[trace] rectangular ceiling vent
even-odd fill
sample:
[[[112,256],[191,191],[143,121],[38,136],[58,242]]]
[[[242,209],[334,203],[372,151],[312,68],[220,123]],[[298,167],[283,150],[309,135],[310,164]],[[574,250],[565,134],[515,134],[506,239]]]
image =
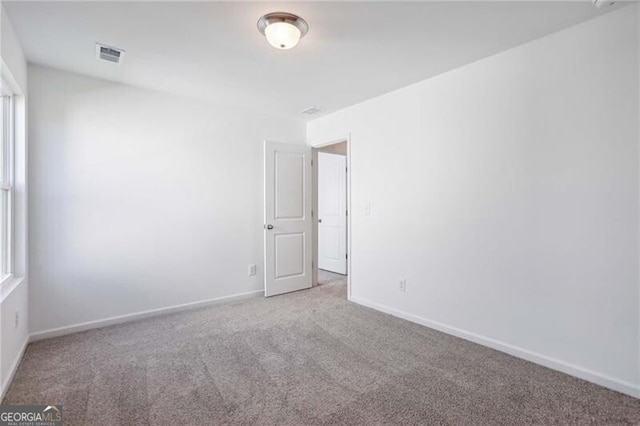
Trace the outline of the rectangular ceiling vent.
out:
[[[301,111],[302,114],[309,115],[313,115],[318,113],[322,111],[322,108],[315,106],[311,106],[313,107],[310,107]]]
[[[104,60],[109,62],[121,64],[124,58],[125,51],[121,49],[100,44],[101,43],[96,43],[96,55],[98,59]]]

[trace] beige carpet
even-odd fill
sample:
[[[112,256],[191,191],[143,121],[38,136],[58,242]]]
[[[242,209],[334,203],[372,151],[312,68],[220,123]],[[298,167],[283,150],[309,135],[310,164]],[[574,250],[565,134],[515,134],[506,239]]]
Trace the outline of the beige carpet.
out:
[[[314,289],[268,299],[259,298],[101,329],[30,344],[4,404],[62,404],[66,425],[90,425],[321,424],[419,424],[446,425],[597,424],[601,425],[640,424],[640,401],[487,348],[347,302],[344,276],[330,276]]]
[[[318,285],[333,283],[338,281],[346,285],[347,276],[328,271],[320,269],[318,271]]]

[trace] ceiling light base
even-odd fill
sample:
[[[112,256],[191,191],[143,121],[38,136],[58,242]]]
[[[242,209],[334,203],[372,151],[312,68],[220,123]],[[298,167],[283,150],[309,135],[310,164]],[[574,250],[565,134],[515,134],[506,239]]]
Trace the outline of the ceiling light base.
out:
[[[274,24],[280,22],[284,22],[292,25],[296,27],[300,32],[300,39],[309,31],[309,27],[306,21],[298,16],[290,13],[282,12],[274,12],[265,15],[260,18],[257,23],[258,30],[264,35],[266,36],[265,30],[269,25]]]

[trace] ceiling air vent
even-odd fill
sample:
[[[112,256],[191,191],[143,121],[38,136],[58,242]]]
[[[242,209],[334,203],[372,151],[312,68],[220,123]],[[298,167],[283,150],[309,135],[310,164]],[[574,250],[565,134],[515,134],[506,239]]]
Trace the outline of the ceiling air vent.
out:
[[[312,106],[301,111],[302,114],[309,115],[314,115],[322,111],[322,108],[316,106]]]
[[[98,59],[104,60],[109,62],[118,63],[122,63],[123,59],[124,59],[125,51],[121,49],[100,44],[101,43],[96,43],[96,55]]]
[[[604,8],[612,6],[616,3],[615,2],[614,0],[593,0],[593,4],[598,8]]]

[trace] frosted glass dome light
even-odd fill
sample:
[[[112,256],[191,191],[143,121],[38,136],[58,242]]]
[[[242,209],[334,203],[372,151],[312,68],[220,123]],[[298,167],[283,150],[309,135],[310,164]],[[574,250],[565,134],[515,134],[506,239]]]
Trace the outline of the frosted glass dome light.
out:
[[[296,46],[301,36],[301,31],[295,26],[287,22],[276,22],[266,27],[265,31],[265,35],[269,43],[274,47],[281,49],[289,49]]]
[[[308,24],[301,18],[292,14],[281,12],[276,12],[262,16],[257,25],[259,30],[266,38],[269,43],[274,47],[278,49],[285,50],[290,49],[296,46],[301,38],[308,32]]]

